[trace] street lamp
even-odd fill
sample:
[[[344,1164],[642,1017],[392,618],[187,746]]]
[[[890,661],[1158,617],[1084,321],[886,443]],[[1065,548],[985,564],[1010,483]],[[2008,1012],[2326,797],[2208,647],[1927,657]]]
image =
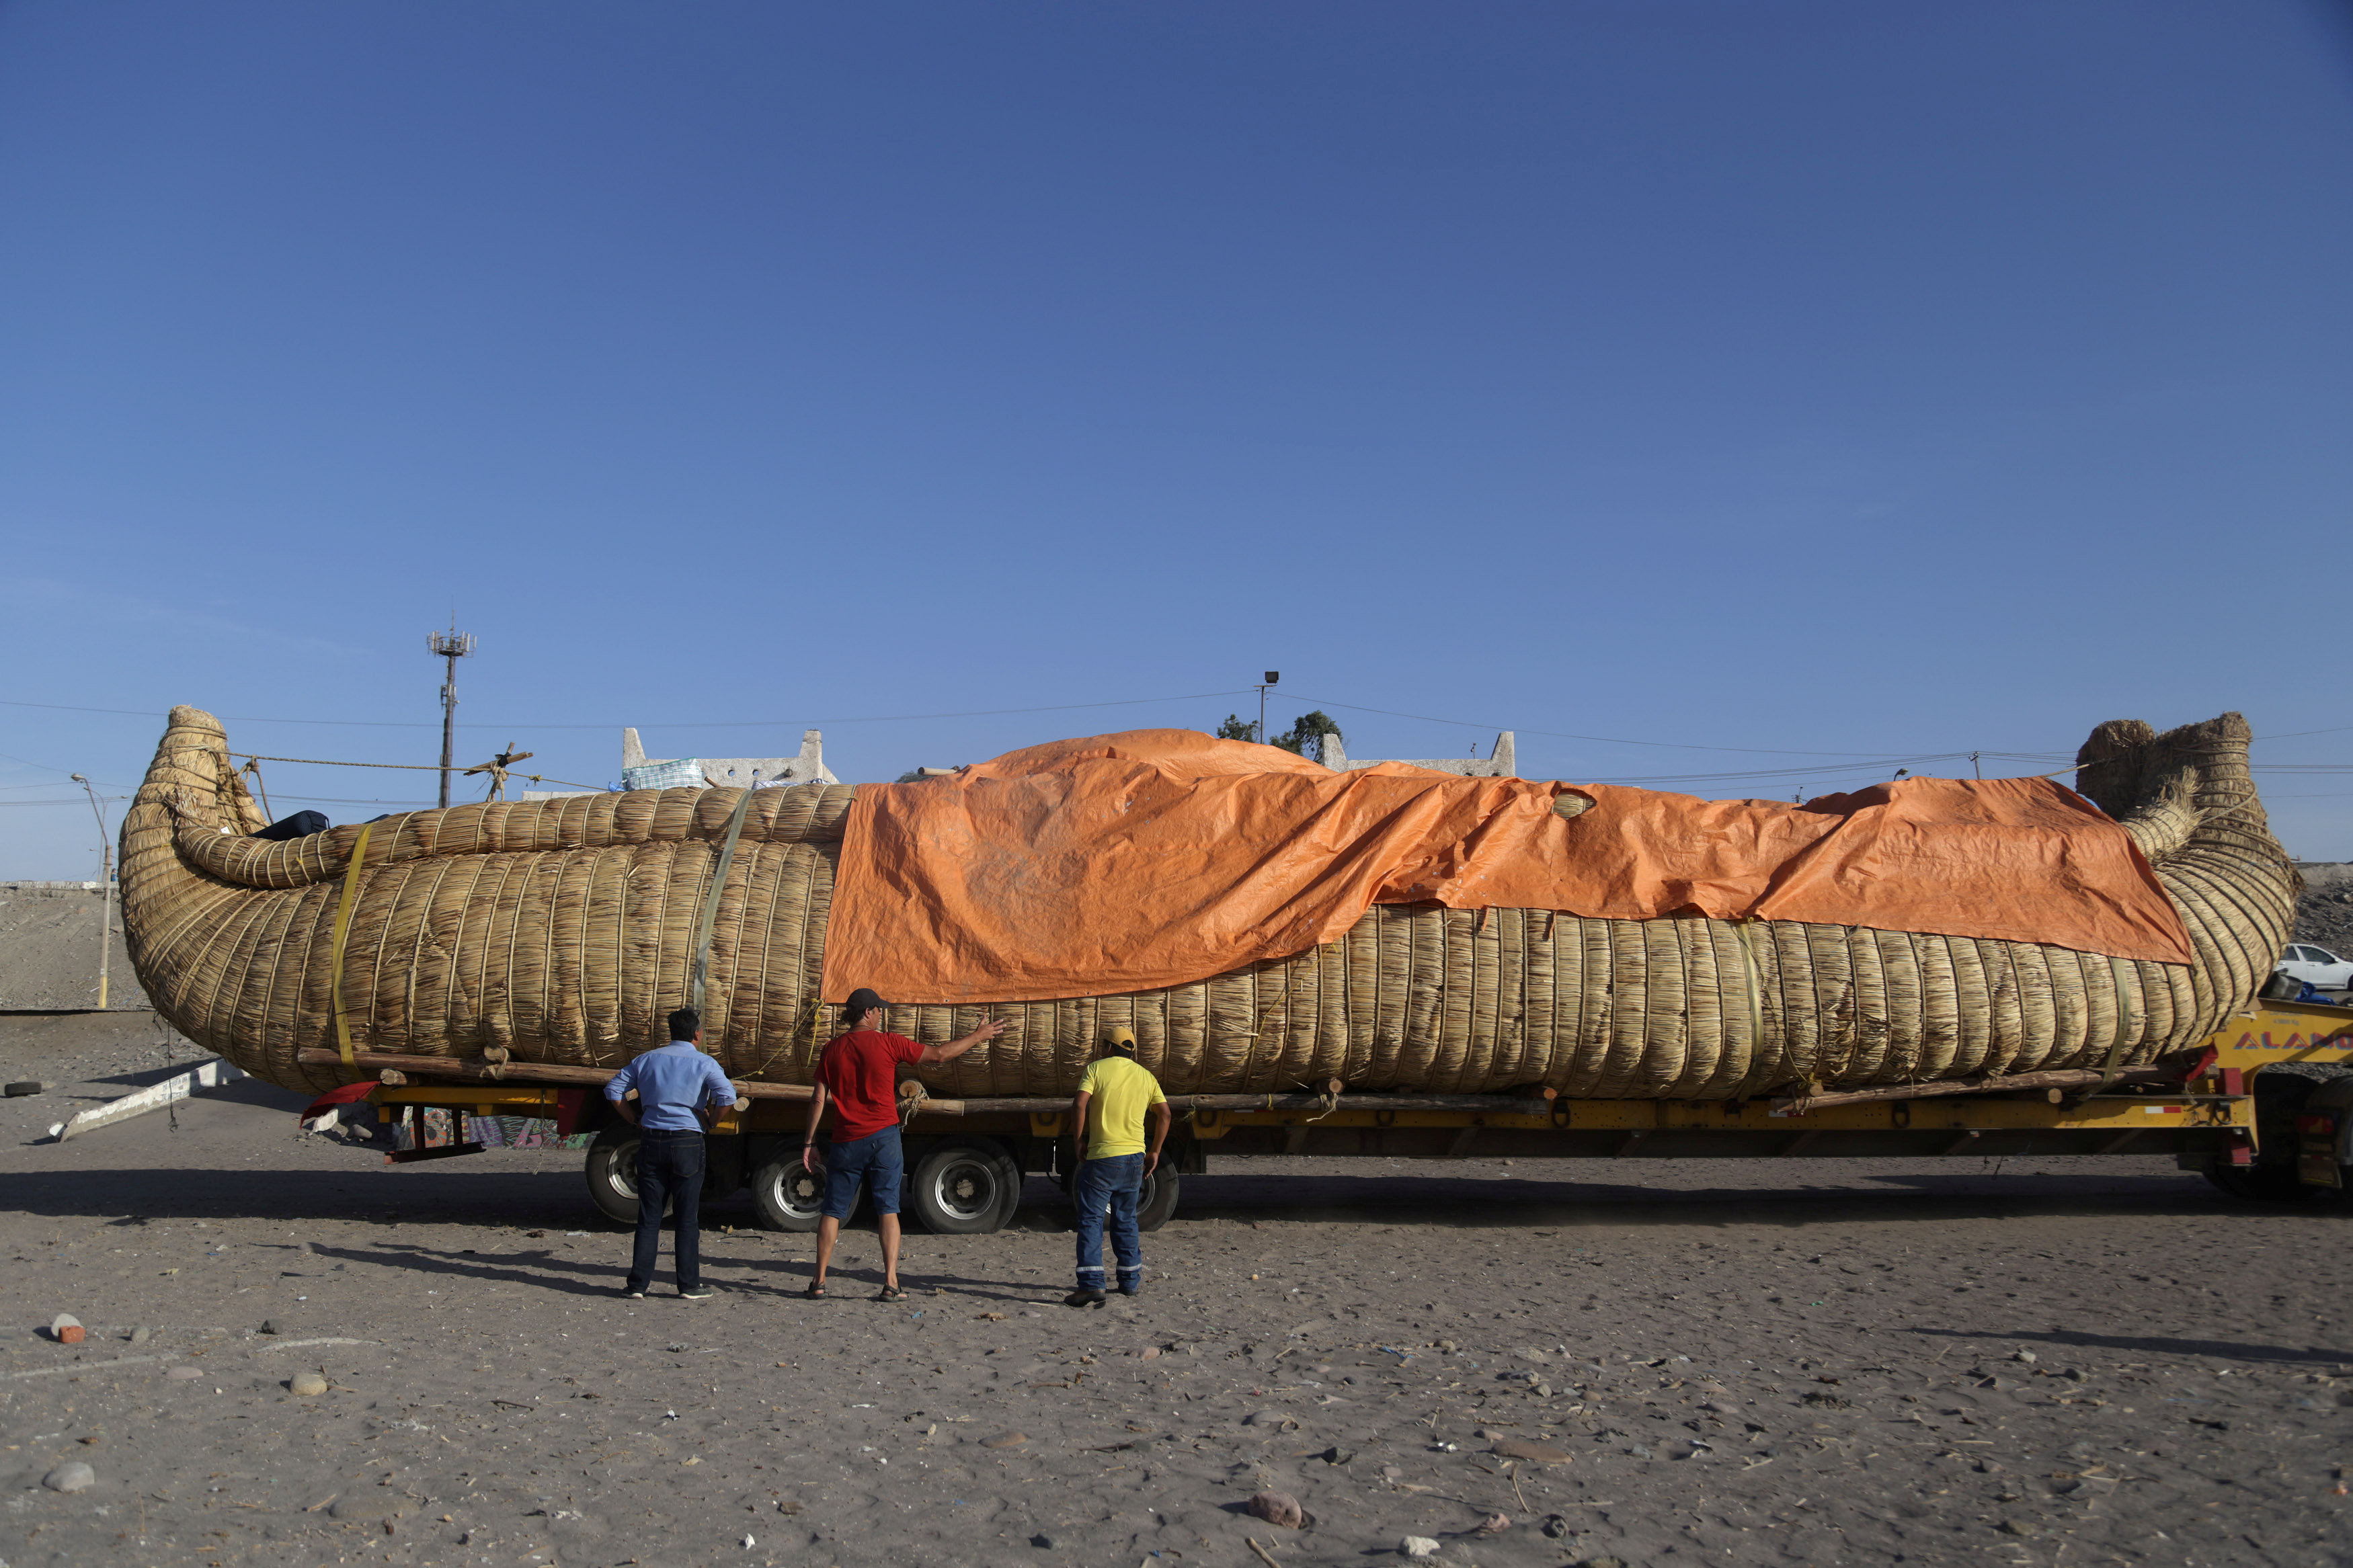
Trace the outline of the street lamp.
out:
[[[1261,712],[1255,739],[1261,743],[1267,743],[1266,717],[1266,695],[1269,689],[1279,682],[1280,675],[1278,671],[1269,670],[1263,672],[1264,682],[1257,687],[1261,700]]]
[[[101,888],[100,956],[98,988],[98,1009],[102,1012],[108,1008],[111,925],[111,842],[100,806],[90,782],[84,775],[75,773],[69,776],[83,786],[89,798],[100,830],[101,842]]]

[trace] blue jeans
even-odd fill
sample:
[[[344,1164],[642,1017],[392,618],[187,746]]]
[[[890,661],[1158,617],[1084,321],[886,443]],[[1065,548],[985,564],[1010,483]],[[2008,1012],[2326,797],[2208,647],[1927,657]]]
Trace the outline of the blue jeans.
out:
[[[903,1150],[900,1129],[892,1126],[858,1140],[830,1143],[827,1158],[827,1185],[821,1215],[846,1222],[855,1204],[861,1176],[867,1180],[877,1215],[899,1214],[903,1173]]]
[[[1142,1265],[1137,1214],[1145,1155],[1139,1153],[1085,1161],[1078,1172],[1075,1186],[1078,1288],[1082,1290],[1103,1290],[1103,1246],[1107,1214],[1112,1244],[1117,1261],[1118,1289],[1132,1296],[1140,1290]]]
[[[700,1288],[699,1206],[705,1173],[704,1136],[700,1131],[645,1131],[640,1134],[637,1178],[639,1209],[628,1288],[640,1291],[650,1288],[657,1263],[659,1236],[665,1207],[675,1206],[674,1260],[678,1288],[683,1292]]]

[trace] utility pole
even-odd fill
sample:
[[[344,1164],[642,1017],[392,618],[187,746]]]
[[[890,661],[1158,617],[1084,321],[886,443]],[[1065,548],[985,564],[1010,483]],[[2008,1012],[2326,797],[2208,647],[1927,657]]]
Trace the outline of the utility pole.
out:
[[[1982,781],[1982,773],[1980,762],[1980,752],[1974,751],[1970,754],[1974,773],[1978,780]]]
[[[1266,698],[1268,689],[1279,682],[1279,671],[1268,670],[1263,672],[1265,681],[1257,688],[1261,699],[1259,722],[1254,739],[1260,743],[1267,743],[1266,713]]]
[[[454,711],[458,702],[455,683],[456,659],[471,655],[476,643],[472,636],[456,631],[454,616],[448,634],[428,634],[429,651],[446,660],[446,679],[440,693],[445,712],[439,773],[439,806],[448,806],[454,761]]]
[[[89,796],[100,834],[101,847],[100,889],[101,896],[100,948],[98,984],[98,1009],[102,1012],[108,1007],[111,928],[111,844],[103,814],[90,781],[77,772],[69,775],[73,781],[81,784]]]

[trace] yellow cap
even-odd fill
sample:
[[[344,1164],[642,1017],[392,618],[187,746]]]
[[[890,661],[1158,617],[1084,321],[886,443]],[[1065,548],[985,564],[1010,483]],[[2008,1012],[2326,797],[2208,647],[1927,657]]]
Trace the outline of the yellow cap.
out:
[[[1104,1044],[1113,1047],[1131,1052],[1136,1050],[1137,1041],[1134,1029],[1124,1026],[1114,1026],[1105,1030],[1103,1037]]]

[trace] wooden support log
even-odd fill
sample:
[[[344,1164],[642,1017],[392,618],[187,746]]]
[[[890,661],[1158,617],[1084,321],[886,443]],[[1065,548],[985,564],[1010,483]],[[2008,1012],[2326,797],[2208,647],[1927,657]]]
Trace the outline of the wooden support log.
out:
[[[1324,1097],[1311,1094],[1272,1095],[1204,1094],[1168,1097],[1173,1110],[1444,1110],[1520,1116],[1545,1115],[1548,1108],[1545,1101],[1522,1095],[1370,1094],[1337,1096],[1336,1107]]]
[[[392,1069],[396,1072],[470,1082],[526,1082],[600,1087],[615,1076],[616,1069],[522,1062],[492,1063],[469,1059],[357,1050],[353,1056],[354,1066],[370,1070]],[[814,1089],[807,1086],[734,1080],[739,1098],[805,1101],[814,1099]],[[343,1060],[335,1050],[308,1047],[298,1053],[298,1059],[306,1065],[336,1066]]]
[[[1811,1110],[1842,1105],[1945,1097],[2094,1088],[2106,1076],[2095,1069],[2054,1069],[1983,1079],[1879,1087],[1817,1094],[1775,1101],[1774,1116],[1801,1115]],[[2204,1058],[2202,1049],[2178,1053],[2144,1067],[2120,1070],[2108,1081],[2113,1085],[2167,1084],[2182,1082]],[[2055,1093],[2045,1096],[2054,1101],[2061,1097]]]
[[[1409,1110],[1447,1110],[1518,1116],[1544,1115],[1549,1108],[1546,1100],[1520,1095],[1339,1095],[1335,1100],[1314,1094],[1200,1094],[1167,1096],[1173,1114],[1198,1110],[1246,1111]],[[922,1100],[915,1115],[1050,1114],[1069,1111],[1072,1100],[1063,1097],[997,1097],[957,1100]]]

